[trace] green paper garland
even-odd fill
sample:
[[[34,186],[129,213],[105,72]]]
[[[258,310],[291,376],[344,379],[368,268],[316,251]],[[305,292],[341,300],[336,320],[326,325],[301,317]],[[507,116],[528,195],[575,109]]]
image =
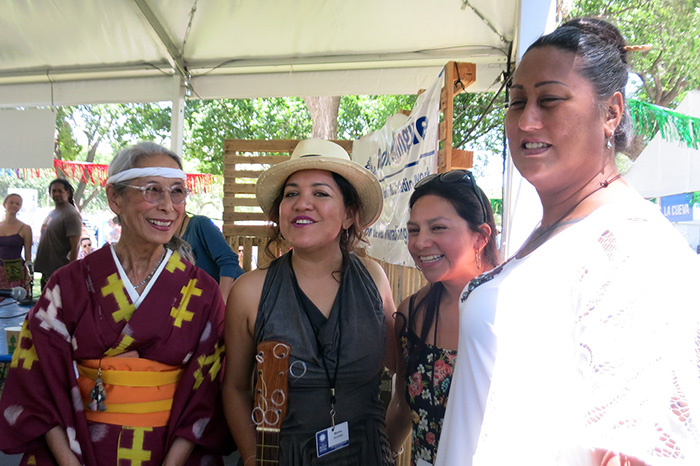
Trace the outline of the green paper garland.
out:
[[[696,149],[700,149],[700,119],[679,113],[666,108],[645,102],[629,99],[628,102],[630,112],[634,126],[635,133],[643,136],[647,139],[652,139],[658,131],[660,132],[663,139],[672,142],[684,142],[689,148]]]

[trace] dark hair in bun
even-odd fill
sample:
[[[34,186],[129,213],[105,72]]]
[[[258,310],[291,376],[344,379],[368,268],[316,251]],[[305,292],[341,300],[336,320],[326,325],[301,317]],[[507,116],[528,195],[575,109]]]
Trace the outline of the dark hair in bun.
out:
[[[578,56],[580,64],[579,69],[580,74],[591,82],[598,96],[601,103],[606,100],[616,92],[620,92],[623,100],[624,109],[620,123],[615,132],[615,146],[617,150],[627,149],[632,138],[632,126],[625,93],[629,70],[625,47],[626,43],[617,27],[603,19],[586,17],[573,19],[563,24],[553,32],[541,37],[530,46],[527,50],[550,46],[574,53]]]

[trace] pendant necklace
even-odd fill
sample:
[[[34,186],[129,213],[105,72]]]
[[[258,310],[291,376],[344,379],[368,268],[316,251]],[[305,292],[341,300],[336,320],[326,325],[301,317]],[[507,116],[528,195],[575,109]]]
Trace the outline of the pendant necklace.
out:
[[[102,375],[101,364],[101,360],[100,358],[95,383],[89,394],[91,400],[88,405],[88,408],[93,411],[99,411],[103,412],[106,411],[105,401],[106,399],[106,393],[101,376]]]
[[[162,262],[165,255],[165,249],[163,249],[161,256],[157,263],[150,273],[149,273],[145,279],[136,285],[134,285],[134,288],[137,289],[144,285],[151,279]]]

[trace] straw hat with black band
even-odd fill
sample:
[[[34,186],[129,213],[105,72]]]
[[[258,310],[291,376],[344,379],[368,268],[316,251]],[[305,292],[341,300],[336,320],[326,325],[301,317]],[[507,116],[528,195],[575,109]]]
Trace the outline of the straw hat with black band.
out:
[[[356,190],[361,200],[363,209],[360,228],[365,229],[378,219],[383,207],[383,198],[380,185],[376,177],[368,170],[351,160],[347,152],[340,146],[330,141],[319,139],[301,140],[294,150],[290,159],[273,166],[261,174],[257,182],[255,191],[257,200],[265,213],[269,215],[270,210],[275,200],[283,190],[285,182],[293,173],[303,170],[324,170],[338,174],[347,180]]]

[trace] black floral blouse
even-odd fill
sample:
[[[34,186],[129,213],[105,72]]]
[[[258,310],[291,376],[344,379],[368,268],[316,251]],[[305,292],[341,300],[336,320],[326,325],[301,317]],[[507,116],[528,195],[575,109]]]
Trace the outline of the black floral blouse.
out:
[[[411,465],[415,466],[420,458],[433,465],[437,454],[438,441],[442,428],[457,352],[456,350],[446,350],[426,343],[418,346],[421,350],[417,360],[417,367],[413,373],[407,374],[406,395],[412,418],[412,442]],[[419,337],[404,325],[400,335],[404,358],[407,362],[410,344],[419,341]]]

